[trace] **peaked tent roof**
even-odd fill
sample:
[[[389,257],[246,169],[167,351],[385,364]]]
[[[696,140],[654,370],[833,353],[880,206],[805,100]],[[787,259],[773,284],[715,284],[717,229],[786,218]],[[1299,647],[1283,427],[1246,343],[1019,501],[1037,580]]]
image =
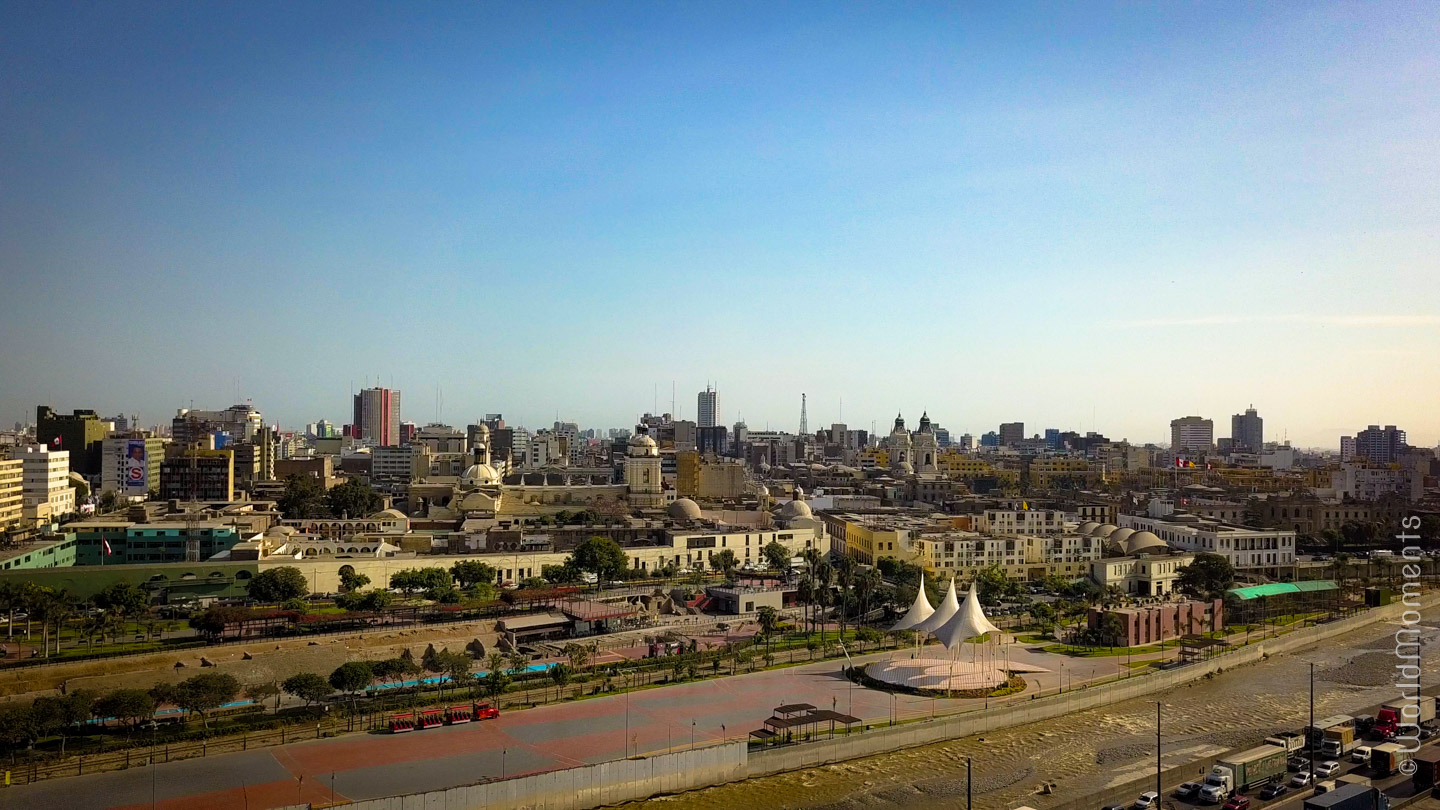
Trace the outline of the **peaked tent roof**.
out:
[[[927,619],[917,624],[913,629],[923,633],[933,633],[947,622],[959,610],[959,602],[956,590],[954,577],[952,578],[947,592],[941,603]]]
[[[895,631],[912,629],[930,617],[934,612],[934,608],[930,605],[926,594],[924,577],[923,572],[915,600],[907,612],[891,629]]]
[[[970,638],[993,632],[1001,632],[984,615],[973,583],[963,603],[952,617],[941,627],[933,631],[938,641],[948,649],[953,648]]]

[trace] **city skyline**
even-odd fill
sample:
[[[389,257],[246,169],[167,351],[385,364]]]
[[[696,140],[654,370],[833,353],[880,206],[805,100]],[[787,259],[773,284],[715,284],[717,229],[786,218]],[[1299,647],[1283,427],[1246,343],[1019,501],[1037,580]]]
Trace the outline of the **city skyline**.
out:
[[[810,425],[887,423],[898,409],[976,435],[1009,420],[1161,443],[1171,418],[1198,413],[1221,423],[1254,401],[1271,437],[1323,448],[1369,424],[1402,424],[1423,447],[1440,443],[1440,337],[1437,176],[1440,10],[1431,5],[1252,7],[1219,14],[1202,6],[957,9],[945,6],[757,9],[449,6],[410,10],[318,3],[295,9],[276,6],[17,7],[0,38],[8,69],[0,77],[0,382],[0,419],[28,421],[38,404],[131,412],[162,424],[179,406],[222,407],[248,397],[284,427],[344,416],[367,374],[404,393],[414,422],[429,422],[437,382],[451,423],[499,410],[529,424],[627,425],[676,383],[677,412],[691,414],[704,380],[720,380],[720,422],[797,428],[801,392],[810,395]]]

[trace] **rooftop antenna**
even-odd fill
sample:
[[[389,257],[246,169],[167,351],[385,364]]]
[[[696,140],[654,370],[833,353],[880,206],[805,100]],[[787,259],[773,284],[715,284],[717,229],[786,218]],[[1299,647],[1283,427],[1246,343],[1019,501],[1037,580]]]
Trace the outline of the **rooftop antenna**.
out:
[[[799,433],[802,435],[808,434],[808,424],[807,411],[806,394],[802,392],[802,407],[800,421]]]

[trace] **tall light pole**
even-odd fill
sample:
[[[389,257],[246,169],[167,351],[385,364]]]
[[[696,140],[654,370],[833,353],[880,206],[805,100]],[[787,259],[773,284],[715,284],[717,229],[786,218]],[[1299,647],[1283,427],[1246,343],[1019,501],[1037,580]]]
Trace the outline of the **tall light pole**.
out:
[[[966,764],[967,785],[966,802],[966,810],[972,810],[972,782],[971,775],[972,761],[971,757],[966,757]]]
[[[1314,732],[1314,663],[1310,661],[1309,708],[1309,726],[1307,733],[1309,748],[1309,770],[1313,780],[1315,770],[1315,744],[1317,736]]]
[[[1161,767],[1161,710],[1162,704],[1157,700],[1157,704],[1156,747],[1156,781],[1155,790],[1157,797],[1162,795],[1161,776],[1162,772]]]

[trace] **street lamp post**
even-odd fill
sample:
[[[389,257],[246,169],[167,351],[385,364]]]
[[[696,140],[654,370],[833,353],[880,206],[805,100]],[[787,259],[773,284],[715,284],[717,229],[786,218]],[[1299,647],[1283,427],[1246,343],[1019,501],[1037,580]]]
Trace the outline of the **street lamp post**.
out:
[[[1156,749],[1156,786],[1155,791],[1157,796],[1162,795],[1161,779],[1161,703],[1157,700]]]
[[[692,752],[695,746],[695,736],[696,720],[692,719],[691,747]]]

